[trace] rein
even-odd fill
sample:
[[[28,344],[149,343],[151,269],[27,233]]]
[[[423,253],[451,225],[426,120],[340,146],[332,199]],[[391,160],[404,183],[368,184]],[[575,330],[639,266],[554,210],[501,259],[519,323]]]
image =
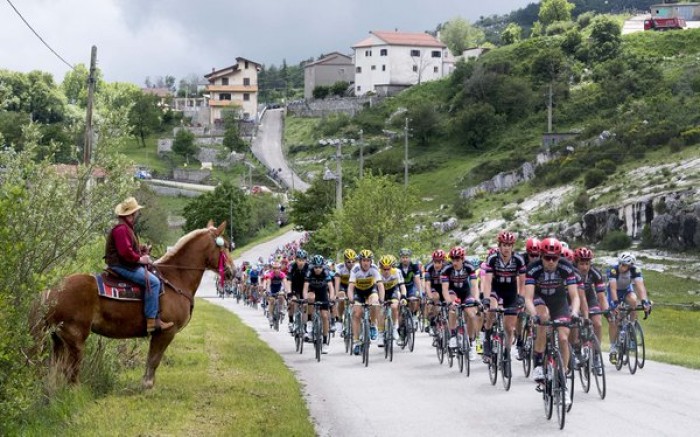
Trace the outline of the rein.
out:
[[[177,293],[183,296],[189,300],[190,304],[190,317],[193,311],[194,303],[193,295],[192,297],[187,293],[184,292],[181,288],[177,287],[170,281],[162,275],[162,273],[157,268],[162,266],[169,267],[173,267],[184,268],[190,270],[198,270],[203,271],[207,269],[195,268],[188,268],[172,265],[158,265],[152,264],[154,272],[153,272],[164,284],[168,286],[172,289]]]

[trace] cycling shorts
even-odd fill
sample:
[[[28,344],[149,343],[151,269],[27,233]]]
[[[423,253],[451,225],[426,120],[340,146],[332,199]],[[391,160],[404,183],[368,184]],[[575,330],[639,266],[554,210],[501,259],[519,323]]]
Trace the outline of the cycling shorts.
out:
[[[372,294],[376,295],[378,294],[376,288],[370,288],[372,289],[365,290],[361,290],[355,289],[354,292],[354,298],[355,302],[363,304],[366,303],[369,299]]]
[[[548,307],[542,298],[534,298],[534,305],[537,306],[544,305],[548,308],[550,316],[552,320],[563,318],[571,318],[571,313],[569,305],[565,302],[561,305],[554,307]]]

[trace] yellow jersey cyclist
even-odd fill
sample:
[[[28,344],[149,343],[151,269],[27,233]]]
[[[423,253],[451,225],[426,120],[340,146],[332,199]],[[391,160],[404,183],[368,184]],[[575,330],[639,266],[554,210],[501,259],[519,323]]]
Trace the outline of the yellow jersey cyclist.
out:
[[[449,296],[452,304],[467,303],[473,303],[477,301],[479,294],[477,283],[476,268],[465,260],[465,250],[458,246],[451,249],[449,253],[452,263],[444,269],[444,274],[448,280],[448,284]],[[467,322],[467,331],[470,341],[469,360],[476,360],[475,340],[478,324],[476,319],[477,311],[476,306],[464,309],[465,318]],[[448,322],[451,334],[449,341],[449,347],[453,348],[457,348],[456,315],[455,311],[453,308],[449,314],[449,320]]]
[[[393,322],[394,320],[392,336],[395,342],[399,339],[398,328],[398,318],[399,314],[398,307],[399,301],[406,297],[406,290],[403,276],[400,270],[394,267],[396,260],[393,255],[383,255],[379,261],[379,266],[385,291],[385,302],[391,301],[391,307]],[[378,339],[378,346],[383,348],[383,334],[385,321],[384,313],[380,312],[378,323],[379,328]]]
[[[399,263],[398,268],[403,275],[407,298],[418,298],[408,301],[409,308],[416,317],[420,308],[420,298],[422,298],[422,275],[420,265],[411,260],[412,253],[411,249],[403,248],[399,250]],[[414,318],[415,324],[414,329],[418,331],[418,317]]]
[[[624,252],[618,256],[617,265],[612,266],[607,273],[608,279],[609,305],[611,310],[615,310],[620,303],[625,302],[632,308],[636,308],[639,297],[646,311],[650,309],[651,305],[648,299],[647,291],[643,280],[641,268],[635,265],[636,259],[632,253]],[[609,324],[610,354],[610,362],[614,365],[617,361],[617,355],[616,342],[618,331],[617,323],[614,322]],[[632,312],[630,316],[636,320],[636,312]]]
[[[385,291],[380,273],[377,268],[372,262],[374,256],[372,251],[367,249],[362,249],[358,255],[359,263],[352,268],[349,280],[349,285],[347,290],[350,301],[360,304],[368,303],[368,304],[376,305],[371,308],[370,315],[371,320],[370,337],[373,341],[377,339],[377,321],[380,312],[379,303],[384,300],[384,295]],[[359,305],[354,305],[352,316],[353,332],[353,353],[359,356],[361,343],[359,339],[360,329],[360,323],[362,315],[362,307]]]
[[[339,300],[336,306],[337,313],[335,314],[336,328],[337,331],[342,331],[342,324],[345,311],[345,302],[344,300],[347,296],[347,289],[349,285],[350,273],[352,269],[356,264],[357,256],[356,252],[352,249],[348,248],[343,253],[343,263],[337,265],[334,277],[334,286]]]

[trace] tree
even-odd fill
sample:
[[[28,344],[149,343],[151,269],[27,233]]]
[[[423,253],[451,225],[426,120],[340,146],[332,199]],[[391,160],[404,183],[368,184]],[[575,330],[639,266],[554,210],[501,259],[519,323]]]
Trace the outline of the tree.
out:
[[[140,140],[143,147],[146,147],[145,138],[152,133],[157,131],[160,126],[160,110],[158,106],[158,97],[154,95],[145,93],[140,90],[133,95],[133,105],[129,113],[129,121],[133,128],[133,132]]]
[[[177,154],[189,159],[189,157],[194,156],[198,152],[198,148],[195,142],[195,138],[194,134],[185,128],[180,128],[175,136],[172,147],[172,151]]]
[[[65,75],[62,83],[61,88],[69,103],[77,105],[82,108],[86,108],[87,102],[89,71],[84,64],[77,64],[74,69],[68,71]],[[105,85],[101,70],[97,67],[96,74],[95,93],[99,93]]]
[[[168,243],[167,239],[168,235],[168,213],[162,204],[161,197],[156,194],[148,185],[142,183],[139,189],[134,195],[140,204],[148,206],[141,211],[136,224],[135,229],[142,242],[155,245],[164,245]]]
[[[468,21],[460,17],[456,17],[445,24],[440,31],[440,37],[454,55],[461,55],[464,50],[468,48],[477,46],[485,41],[485,36],[482,30],[474,26]]]
[[[239,126],[239,122],[236,111],[227,110],[223,112],[223,123],[225,131],[223,141],[223,146],[231,152],[243,153],[247,146],[246,142],[240,137]]]
[[[411,121],[411,126],[413,133],[418,140],[420,145],[424,146],[427,144],[429,139],[439,131],[439,118],[434,105],[428,102],[422,102],[412,106],[409,110],[409,117]]]
[[[618,22],[606,16],[597,16],[593,21],[591,28],[591,39],[589,53],[591,61],[599,63],[607,60],[616,58],[619,54],[621,50],[621,28]]]
[[[501,41],[506,45],[514,44],[520,41],[522,37],[522,28],[515,23],[509,23],[506,27],[501,34]]]
[[[195,198],[186,205],[183,212],[186,221],[183,229],[187,232],[206,226],[209,220],[219,223],[224,221],[228,223],[226,230],[233,229],[232,239],[239,245],[254,238],[249,232],[250,224],[250,200],[240,188],[236,187],[229,181],[225,181],[212,192],[205,193]]]
[[[313,180],[307,191],[303,192],[295,192],[293,206],[289,215],[292,222],[302,229],[309,231],[314,231],[319,229],[328,221],[335,206],[335,181],[328,181],[318,177]]]
[[[553,23],[561,21],[571,21],[572,17],[572,12],[575,7],[574,3],[570,3],[566,0],[542,0],[540,4],[539,15],[538,13],[539,22],[546,28]]]
[[[171,91],[175,91],[175,85],[176,79],[175,77],[170,75],[166,75],[164,81],[165,87]]]

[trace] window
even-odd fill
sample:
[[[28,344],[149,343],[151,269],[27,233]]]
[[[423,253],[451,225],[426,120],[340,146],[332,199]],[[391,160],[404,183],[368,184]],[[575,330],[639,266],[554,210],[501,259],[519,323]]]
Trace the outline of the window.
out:
[[[229,85],[229,78],[225,78],[227,77],[221,79],[221,85],[225,85],[223,86]]]
[[[412,57],[420,57],[420,50],[413,49],[415,50],[411,50],[410,55]]]
[[[249,62],[247,61],[245,61],[244,66],[245,69],[248,69],[249,67]]]
[[[243,81],[243,85],[246,86],[250,86],[250,78],[244,78]]]
[[[415,65],[413,67],[413,72],[418,72],[418,67],[419,66]]]
[[[434,68],[434,73],[438,73],[439,71],[439,69],[436,65]]]
[[[230,101],[231,99],[231,94],[229,93],[223,93],[219,95],[219,100],[225,100]]]
[[[356,66],[356,73],[362,73],[362,67],[358,66],[357,68]]]
[[[376,66],[374,65],[372,65],[371,68],[371,70],[374,70],[372,71],[376,70]]]
[[[248,93],[244,93],[243,96],[243,100],[246,101],[250,101],[250,94]]]
[[[380,56],[387,56],[388,54],[388,49],[381,49],[380,52]]]
[[[382,65],[382,71],[386,71],[386,65]]]
[[[357,86],[356,90],[359,92],[361,91],[361,86]]]
[[[370,57],[372,56],[372,51],[370,50],[366,50],[365,52],[365,56]]]
[[[441,58],[441,51],[432,51],[431,54],[432,57],[435,58]]]

